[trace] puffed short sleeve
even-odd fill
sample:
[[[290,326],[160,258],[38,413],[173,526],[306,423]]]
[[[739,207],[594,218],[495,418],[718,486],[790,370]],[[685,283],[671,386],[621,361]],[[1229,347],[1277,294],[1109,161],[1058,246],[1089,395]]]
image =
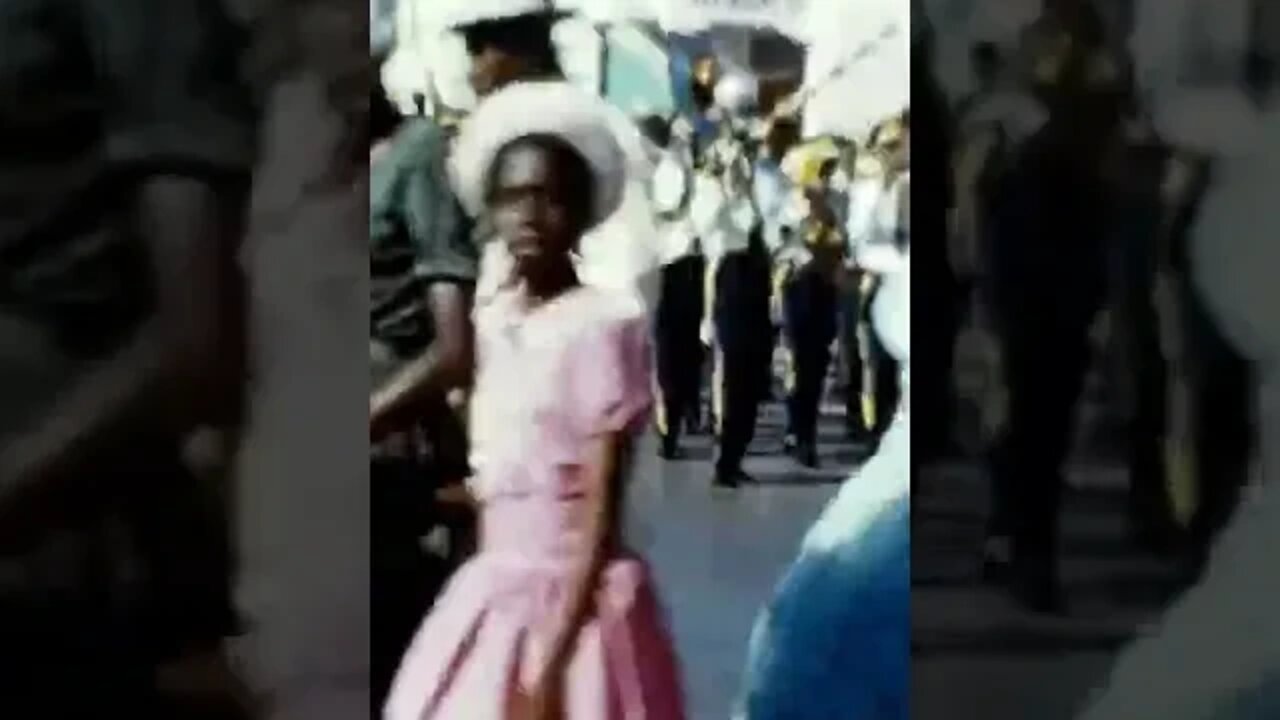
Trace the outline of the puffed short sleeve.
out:
[[[81,31],[88,48],[102,104],[107,160],[114,165],[166,171],[246,171],[251,169],[256,118],[249,89],[241,73],[241,56],[245,35],[218,0],[79,0]]]
[[[640,315],[607,320],[587,333],[581,345],[574,353],[570,382],[579,433],[590,436],[641,430],[647,420],[652,402],[651,370],[652,362],[649,326],[644,316]]]

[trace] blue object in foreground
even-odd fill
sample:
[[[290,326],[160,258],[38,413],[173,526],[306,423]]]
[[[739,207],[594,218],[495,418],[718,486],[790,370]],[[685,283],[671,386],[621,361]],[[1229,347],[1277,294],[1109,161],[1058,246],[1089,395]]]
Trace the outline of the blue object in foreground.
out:
[[[864,497],[862,483],[878,480],[861,473],[850,480],[811,533],[800,556],[784,578],[770,606],[759,616],[751,638],[743,707],[745,720],[909,720],[910,634],[910,495],[905,491],[892,498]],[[852,531],[841,537],[822,537],[825,523],[846,521]]]
[[[876,455],[849,479],[805,537],[799,557],[786,574],[770,604],[758,619],[752,634],[739,717],[743,720],[908,720],[910,716],[910,432],[909,409],[903,409],[885,436]],[[903,365],[903,408],[909,408],[909,258],[900,274],[887,280],[873,310],[879,336]]]

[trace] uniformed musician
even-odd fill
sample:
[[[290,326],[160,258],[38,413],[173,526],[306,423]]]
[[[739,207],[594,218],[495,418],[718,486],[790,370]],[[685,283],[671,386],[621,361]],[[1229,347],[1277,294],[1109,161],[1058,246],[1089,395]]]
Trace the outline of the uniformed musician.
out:
[[[852,337],[857,349],[849,353],[858,358],[857,374],[850,378],[848,413],[855,417],[857,436],[873,443],[892,418],[899,394],[896,369],[892,358],[885,352],[870,327],[868,312],[881,277],[897,270],[909,233],[909,145],[908,124],[904,112],[881,123],[873,132],[856,161],[845,228],[849,244],[848,283],[857,300],[847,309],[857,314],[845,321],[855,327]]]
[[[693,185],[691,149],[672,137],[671,122],[655,116],[642,122],[647,135],[662,152],[652,180],[651,197],[662,243],[661,284],[654,327],[657,362],[658,401],[656,405],[655,423],[660,439],[660,455],[666,459],[676,459],[680,451],[680,437],[685,425],[695,429],[699,423],[702,377],[705,351],[698,334],[704,310],[704,281],[706,261],[688,215]]]
[[[1113,199],[1102,178],[1106,158],[1119,133],[1126,103],[1124,64],[1109,48],[1101,20],[1092,3],[1075,0],[1055,0],[1025,33],[1014,66],[1018,83],[1042,115],[1020,142],[1000,184],[993,220],[992,273],[997,323],[1001,333],[1001,356],[1008,398],[1008,419],[994,459],[995,506],[987,559],[992,570],[1012,561],[1012,589],[1019,600],[1034,610],[1055,611],[1060,607],[1057,540],[1063,464],[1069,451],[1074,412],[1089,367],[1090,329],[1105,292],[1106,276],[1104,231]]]
[[[839,159],[838,150],[830,140],[820,140],[798,148],[796,187],[797,200],[803,209],[801,219],[783,250],[778,254],[774,288],[780,295],[785,340],[789,361],[787,410],[790,449],[802,464],[812,468],[818,466],[817,431],[820,404],[831,359],[831,348],[837,334],[838,289],[843,271],[845,235],[829,196],[829,180]]]
[[[770,315],[770,259],[761,228],[760,215],[751,190],[751,164],[745,148],[730,132],[724,132],[707,152],[695,180],[691,219],[707,257],[708,266],[706,280],[708,317],[704,319],[702,336],[715,350],[713,396],[720,444],[713,483],[719,487],[735,487],[749,479],[741,466],[755,432],[758,408],[768,388],[772,343]],[[744,80],[726,86],[722,80],[717,104],[724,110],[740,113],[755,100]]]

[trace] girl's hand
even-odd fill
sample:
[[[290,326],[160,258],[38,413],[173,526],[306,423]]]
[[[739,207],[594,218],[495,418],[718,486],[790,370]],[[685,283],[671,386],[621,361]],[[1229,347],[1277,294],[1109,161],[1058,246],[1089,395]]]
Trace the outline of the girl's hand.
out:
[[[512,720],[563,720],[565,716],[563,705],[562,684],[558,682],[544,682],[538,689],[531,693],[519,689],[514,699]]]

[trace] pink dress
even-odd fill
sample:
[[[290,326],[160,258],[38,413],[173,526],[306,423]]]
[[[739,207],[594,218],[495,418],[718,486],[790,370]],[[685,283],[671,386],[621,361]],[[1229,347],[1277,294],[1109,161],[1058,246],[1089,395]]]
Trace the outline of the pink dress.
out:
[[[590,440],[602,433],[639,430],[645,423],[650,401],[648,322],[625,297],[582,286],[533,311],[524,310],[516,291],[503,291],[477,311],[478,374],[472,408],[473,491],[482,504],[482,549],[451,580],[405,656],[385,711],[387,720],[509,720],[515,689],[531,687],[540,674],[570,590],[568,581],[587,551],[580,529],[573,526],[573,504],[583,496],[578,472]],[[601,577],[594,613],[582,629],[567,673],[564,708],[568,720],[684,720],[678,667],[644,561],[626,554],[609,562]]]

